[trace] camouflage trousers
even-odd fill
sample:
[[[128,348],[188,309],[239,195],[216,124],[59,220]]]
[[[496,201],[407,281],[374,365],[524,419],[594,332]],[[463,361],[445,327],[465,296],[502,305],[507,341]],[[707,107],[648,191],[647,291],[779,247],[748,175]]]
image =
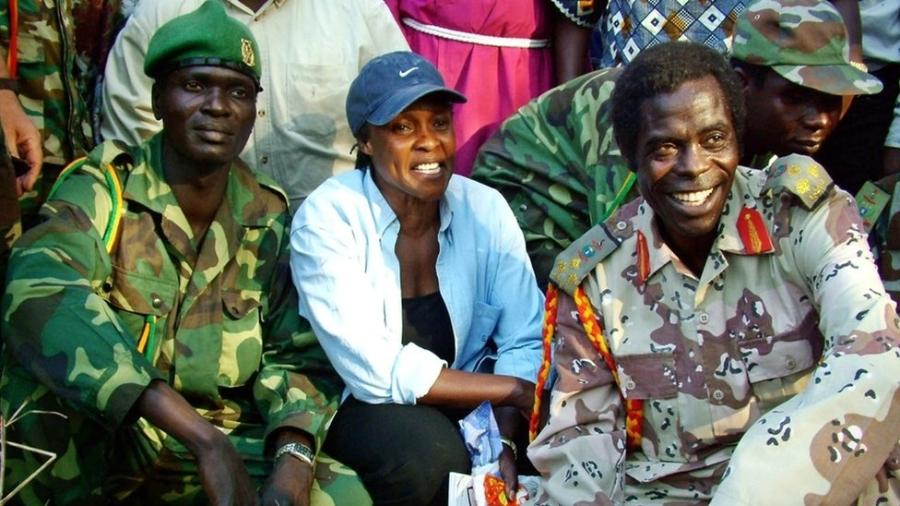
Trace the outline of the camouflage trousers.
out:
[[[57,457],[51,466],[40,472],[9,504],[20,505],[59,505],[106,504],[153,505],[157,504],[198,505],[209,504],[198,475],[196,461],[184,447],[142,419],[125,424],[112,433],[93,420],[78,413],[41,385],[34,383],[19,369],[14,366],[4,371],[0,384],[0,405],[5,421],[28,398],[28,403],[23,412],[31,412],[19,417],[7,431],[6,440],[55,453]],[[311,506],[371,505],[371,500],[357,475],[344,465],[320,453],[317,460],[315,481],[311,493]],[[262,426],[240,432],[233,430],[228,435],[244,462],[251,479],[260,487],[272,469],[272,459],[263,457]],[[5,494],[9,492],[38,470],[47,456],[6,445]],[[65,418],[48,412],[64,414]]]

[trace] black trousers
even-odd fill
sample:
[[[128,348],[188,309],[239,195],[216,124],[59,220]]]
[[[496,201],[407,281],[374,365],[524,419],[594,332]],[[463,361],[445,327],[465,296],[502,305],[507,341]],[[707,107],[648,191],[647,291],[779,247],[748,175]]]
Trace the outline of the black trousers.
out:
[[[342,404],[330,428],[324,448],[327,453],[357,472],[376,505],[446,505],[448,490],[448,476],[449,472],[470,473],[470,461],[456,422],[469,411],[443,410],[423,405],[367,404],[350,397]]]

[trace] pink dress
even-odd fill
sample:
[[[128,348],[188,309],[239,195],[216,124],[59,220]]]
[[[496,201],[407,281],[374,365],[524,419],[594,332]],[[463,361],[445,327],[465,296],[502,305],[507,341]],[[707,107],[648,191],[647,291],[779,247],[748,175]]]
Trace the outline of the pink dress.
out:
[[[441,72],[448,86],[465,94],[469,101],[456,107],[454,120],[457,143],[455,172],[468,176],[479,147],[497,130],[502,122],[520,107],[552,86],[554,78],[552,51],[548,44],[544,47],[510,47],[510,45],[539,45],[542,40],[548,42],[552,32],[550,19],[552,4],[546,0],[386,0],[404,32],[412,50],[430,60]],[[467,39],[467,33],[496,38],[473,42],[452,39]]]

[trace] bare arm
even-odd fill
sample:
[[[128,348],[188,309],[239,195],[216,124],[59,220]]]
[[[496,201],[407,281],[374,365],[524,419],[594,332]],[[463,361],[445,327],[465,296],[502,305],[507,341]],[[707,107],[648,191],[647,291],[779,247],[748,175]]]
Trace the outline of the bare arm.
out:
[[[284,455],[276,461],[271,475],[262,490],[262,505],[283,505],[306,506],[310,504],[310,492],[312,488],[314,477],[314,470],[312,466],[290,455]],[[286,444],[293,443],[299,443],[315,450],[314,442],[310,436],[298,430],[290,428],[282,428],[271,437],[274,441],[273,449],[276,450]]]
[[[553,53],[555,68],[555,75],[557,84],[565,83],[589,70],[588,60],[588,52],[591,29],[577,25],[559,12],[555,12],[553,19]]]
[[[854,62],[863,62],[862,47],[862,42],[861,40],[862,32],[859,9],[859,0],[831,0],[831,2],[840,14],[847,28],[850,48],[850,59]]]
[[[134,405],[134,412],[179,441],[197,458],[199,472],[204,488],[212,504],[232,504],[249,505],[257,503],[254,487],[236,450],[227,437],[199,415],[183,397],[163,381],[155,380],[150,383]]]
[[[24,192],[32,189],[39,175],[43,159],[40,133],[24,111],[15,92],[11,90],[0,90],[0,114],[7,147],[11,155],[24,159],[29,164],[29,170],[16,178],[16,186],[17,194],[21,196]],[[0,67],[0,78],[8,78],[9,74],[5,62]],[[5,47],[0,46],[0,62],[6,61],[7,52]]]
[[[495,406],[508,406],[515,407],[523,413],[529,413],[533,399],[534,384],[511,376],[467,372],[448,368],[444,368],[426,395],[418,399],[419,403],[431,405],[465,408],[473,408],[484,401],[489,401]]]

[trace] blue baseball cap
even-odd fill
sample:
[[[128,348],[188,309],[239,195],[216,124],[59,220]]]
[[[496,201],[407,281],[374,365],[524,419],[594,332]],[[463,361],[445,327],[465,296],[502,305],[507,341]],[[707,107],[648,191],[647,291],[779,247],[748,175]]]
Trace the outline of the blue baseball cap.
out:
[[[462,103],[467,101],[466,97],[453,89],[447,88],[441,75],[431,63],[416,53],[405,51],[398,51],[382,55],[371,60],[362,69],[351,85],[347,97],[346,108],[347,118],[353,134],[358,137],[360,130],[367,123],[379,126],[386,124],[414,102],[428,94],[437,93],[445,94],[449,102]]]

